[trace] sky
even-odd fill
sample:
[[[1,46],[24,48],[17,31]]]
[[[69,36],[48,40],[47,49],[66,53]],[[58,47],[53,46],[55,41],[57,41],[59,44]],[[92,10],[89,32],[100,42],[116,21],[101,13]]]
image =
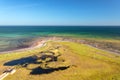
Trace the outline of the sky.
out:
[[[120,25],[120,0],[0,0],[0,25]]]

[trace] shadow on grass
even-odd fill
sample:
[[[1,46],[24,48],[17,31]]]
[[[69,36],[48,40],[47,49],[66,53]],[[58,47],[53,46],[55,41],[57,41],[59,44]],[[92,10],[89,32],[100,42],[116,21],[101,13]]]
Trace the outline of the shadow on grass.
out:
[[[64,70],[68,69],[70,66],[66,66],[68,67],[64,67],[52,68],[44,69],[40,67],[38,67],[31,70],[33,71],[29,73],[32,75],[36,75],[43,74],[47,74],[51,73],[55,71]]]
[[[21,58],[19,59],[10,61],[5,63],[4,65],[6,66],[10,66],[21,65],[25,64],[36,63],[36,59],[31,56],[29,57]]]

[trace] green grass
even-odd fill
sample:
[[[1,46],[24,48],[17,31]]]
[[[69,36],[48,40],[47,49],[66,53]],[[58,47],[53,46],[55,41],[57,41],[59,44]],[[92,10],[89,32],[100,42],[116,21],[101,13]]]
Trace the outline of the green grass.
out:
[[[1,65],[3,69],[4,68],[3,63],[9,61],[17,59],[28,56],[36,54],[37,55],[40,51],[53,49],[54,48],[59,45],[60,47],[61,48],[57,50],[63,55],[60,57],[66,60],[66,65],[68,64],[72,65],[69,69],[65,70],[56,71],[52,73],[48,74],[36,75],[30,75],[31,70],[27,70],[26,68],[18,68],[16,73],[14,75],[10,75],[4,79],[7,80],[120,80],[120,56],[117,55],[109,52],[100,50],[83,44],[81,44],[70,42],[54,42],[50,41],[46,46],[46,47],[41,48],[29,51],[18,52],[9,54],[4,54],[0,55],[0,67]],[[39,66],[39,64],[30,64],[29,67],[33,68]]]
[[[87,45],[74,43],[70,42],[62,42],[63,45],[69,46],[70,50],[73,50],[73,52],[78,54],[81,55],[93,58],[98,59],[104,61],[106,61],[114,63],[120,64],[119,60],[120,62],[120,56],[114,54],[103,50],[97,49],[93,47]]]

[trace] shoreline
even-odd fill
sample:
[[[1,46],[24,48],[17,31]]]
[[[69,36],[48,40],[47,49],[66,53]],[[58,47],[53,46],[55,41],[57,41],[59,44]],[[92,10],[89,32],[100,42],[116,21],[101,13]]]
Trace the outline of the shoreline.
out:
[[[30,50],[42,47],[46,45],[47,40],[41,40],[43,41],[39,40],[41,41],[37,41],[32,45],[30,47],[18,49],[7,51],[0,52],[0,54],[4,54],[8,53],[17,52],[21,51]]]
[[[40,37],[36,38],[33,42],[32,40],[32,44],[28,47],[24,48],[19,48],[11,50],[1,51],[0,54],[4,54],[8,53],[17,52],[21,51],[30,50],[41,47],[47,44],[45,44],[45,43],[50,40],[55,40],[60,41],[64,40],[63,41],[67,39],[65,37]],[[67,37],[68,38],[67,40],[67,42],[69,38]]]
[[[41,37],[37,38],[36,40],[34,40],[32,45],[26,48],[18,49],[7,51],[0,52],[0,54],[2,54],[16,52],[28,50],[30,50],[41,47],[46,45],[46,42],[50,40],[53,41],[68,41],[78,43],[84,44],[95,48],[100,49],[104,51],[106,51],[116,54],[120,54],[120,53],[115,51],[113,47],[113,51],[109,50],[110,49],[105,49],[104,47],[104,49],[99,46],[93,46],[96,45],[92,42],[87,41],[89,40],[79,38],[69,37]],[[95,42],[99,44],[99,42],[96,42],[95,40]],[[94,41],[93,39],[92,41]],[[103,44],[104,44],[104,43],[103,42]]]

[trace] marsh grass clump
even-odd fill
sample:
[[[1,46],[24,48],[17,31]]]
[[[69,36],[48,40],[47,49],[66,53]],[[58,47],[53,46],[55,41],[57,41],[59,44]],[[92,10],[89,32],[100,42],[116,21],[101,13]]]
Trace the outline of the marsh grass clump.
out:
[[[39,74],[46,74],[51,73],[55,71],[64,70],[69,68],[71,66],[69,64],[65,64],[65,59],[62,58],[60,53],[59,52],[57,53],[56,49],[54,53],[54,51],[50,51],[46,50],[48,51],[42,51],[38,54],[35,56],[33,57],[37,59],[36,60],[37,66],[32,68],[32,66],[30,69],[30,64],[27,65],[29,66],[26,66],[28,70],[31,70],[30,74],[32,75]]]
[[[67,63],[65,59],[65,58],[62,57],[61,55],[63,55],[59,52],[58,48],[60,47],[55,47],[55,48],[53,47],[52,49],[39,52],[38,54],[34,54],[33,56],[30,56],[14,60],[6,62],[6,63],[3,64],[6,66],[15,66],[16,69],[20,69],[25,68],[28,70],[31,70],[30,75],[31,73],[31,75],[35,73],[35,74],[45,74],[45,72],[48,73],[54,72],[55,71],[64,70],[70,67],[70,66],[69,64],[65,64]],[[37,72],[36,70],[38,70],[38,73]],[[42,71],[43,73],[40,72]]]
[[[37,61],[40,61],[41,62],[40,66],[46,68],[54,68],[58,67],[62,65],[62,66],[66,66],[64,65],[63,65],[65,61],[66,60],[62,58],[60,53],[58,51],[57,53],[55,49],[55,52],[49,51],[43,51],[39,53],[41,54],[37,55]],[[52,63],[52,67],[51,65]],[[57,66],[56,67],[56,65],[57,65]]]

